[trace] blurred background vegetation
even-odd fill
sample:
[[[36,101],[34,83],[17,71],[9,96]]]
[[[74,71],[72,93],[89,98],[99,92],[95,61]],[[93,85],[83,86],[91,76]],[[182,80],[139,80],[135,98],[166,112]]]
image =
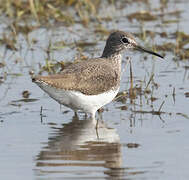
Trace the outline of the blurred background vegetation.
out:
[[[101,1],[99,0],[41,0],[7,0],[0,0],[0,11],[1,15],[2,13],[11,18],[12,18],[15,23],[21,20],[30,20],[35,19],[38,23],[39,24],[44,24],[48,22],[46,21],[52,20],[56,22],[63,22],[68,25],[73,23],[76,21],[75,17],[75,13],[77,16],[82,22],[85,26],[89,22],[90,18],[96,18],[96,14],[98,10],[101,3]],[[107,0],[107,3],[114,3],[114,0]],[[70,11],[67,10],[69,9]]]

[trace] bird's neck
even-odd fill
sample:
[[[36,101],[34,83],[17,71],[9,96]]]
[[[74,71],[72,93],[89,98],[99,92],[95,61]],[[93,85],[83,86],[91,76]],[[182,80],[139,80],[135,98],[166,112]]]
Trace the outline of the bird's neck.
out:
[[[107,58],[109,60],[107,61],[112,61],[112,63],[121,65],[121,61],[122,57],[121,53],[122,51],[120,48],[116,47],[116,48],[112,46],[109,45],[109,43],[106,43],[106,45],[104,49],[101,57],[103,58]]]
[[[112,68],[114,69],[118,76],[118,81],[119,81],[118,85],[120,83],[121,77],[121,70],[122,54],[120,52],[112,53],[107,54],[103,52],[103,55],[100,57],[107,59],[108,62],[112,64]]]
[[[120,51],[106,51],[106,48],[105,48],[101,57],[101,58],[105,58],[110,62],[117,66],[118,68],[118,66],[121,67],[122,55]]]
[[[107,43],[104,49],[101,57],[106,58],[115,57],[119,55],[120,55],[121,52],[120,49],[119,49],[109,46]]]

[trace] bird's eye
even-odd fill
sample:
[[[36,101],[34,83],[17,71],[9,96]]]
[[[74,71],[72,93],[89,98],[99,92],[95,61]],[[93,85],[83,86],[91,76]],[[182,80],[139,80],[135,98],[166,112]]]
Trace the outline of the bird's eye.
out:
[[[127,43],[128,44],[129,43],[128,39],[124,37],[123,39],[122,37],[122,42],[126,44]]]

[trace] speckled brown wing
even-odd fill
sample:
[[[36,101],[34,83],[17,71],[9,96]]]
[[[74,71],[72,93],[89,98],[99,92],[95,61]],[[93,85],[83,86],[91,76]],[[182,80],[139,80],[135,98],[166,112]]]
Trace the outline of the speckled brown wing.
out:
[[[98,95],[96,94],[102,93],[111,89],[118,86],[119,84],[120,78],[117,71],[112,66],[112,64],[108,63],[107,64],[107,59],[99,58],[97,59],[93,59],[75,64],[70,65],[69,67],[63,70],[60,74],[44,76],[37,76],[34,78],[34,82],[36,81],[40,82],[44,82],[51,86],[61,89],[68,90],[72,90],[81,92],[87,95]],[[100,63],[98,62],[101,61]]]

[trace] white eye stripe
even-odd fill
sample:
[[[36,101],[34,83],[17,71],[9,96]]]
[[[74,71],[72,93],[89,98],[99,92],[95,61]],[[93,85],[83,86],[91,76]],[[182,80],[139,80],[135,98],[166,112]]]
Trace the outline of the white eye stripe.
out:
[[[135,40],[128,38],[129,43],[134,44],[136,44]]]
[[[127,37],[122,37],[121,42],[123,42],[125,44],[135,44],[136,45],[137,44],[135,40],[131,38]]]

